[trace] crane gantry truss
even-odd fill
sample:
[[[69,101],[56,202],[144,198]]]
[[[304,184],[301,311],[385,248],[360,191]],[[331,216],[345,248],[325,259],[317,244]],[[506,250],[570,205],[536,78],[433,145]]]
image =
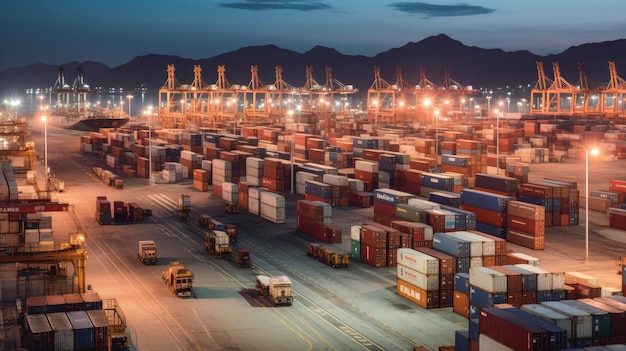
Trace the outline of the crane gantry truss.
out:
[[[613,119],[626,118],[626,81],[619,76],[614,61],[608,62],[610,79],[606,86],[598,86],[585,75],[583,63],[578,63],[579,77],[578,85],[573,85],[567,82],[561,75],[558,63],[553,63],[553,71],[554,79],[548,78],[545,73],[542,62],[537,62],[538,79],[534,87],[531,91],[531,115],[562,116],[592,118],[604,118]]]
[[[326,81],[324,85],[319,84],[312,75],[312,67],[306,67],[306,83],[300,89],[284,81],[282,75],[282,66],[275,67],[275,82],[271,85],[264,84],[260,79],[257,65],[251,65],[251,79],[247,85],[230,84],[226,78],[226,68],[222,64],[217,67],[217,81],[213,84],[206,84],[201,74],[202,70],[199,65],[194,66],[194,81],[190,84],[182,84],[176,79],[174,66],[170,64],[167,68],[167,80],[159,91],[159,106],[158,113],[160,127],[172,128],[214,127],[240,123],[274,123],[285,120],[289,115],[311,115],[318,121],[327,121],[338,114],[347,112],[345,100],[347,95],[359,92],[350,85],[345,85],[333,77],[331,68],[326,66]],[[338,94],[340,99],[335,101]]]

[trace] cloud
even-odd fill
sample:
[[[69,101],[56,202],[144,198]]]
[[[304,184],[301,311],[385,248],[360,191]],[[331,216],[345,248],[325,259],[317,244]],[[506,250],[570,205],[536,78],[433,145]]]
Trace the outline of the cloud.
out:
[[[319,2],[308,0],[244,0],[239,2],[227,3],[219,3],[218,6],[226,8],[261,11],[270,10],[287,10],[310,11],[332,9],[332,6]]]
[[[420,2],[396,2],[387,5],[397,10],[412,14],[418,14],[425,15],[427,18],[432,17],[444,17],[467,16],[492,13],[496,10],[479,6],[475,6],[466,4],[448,5],[439,5]]]

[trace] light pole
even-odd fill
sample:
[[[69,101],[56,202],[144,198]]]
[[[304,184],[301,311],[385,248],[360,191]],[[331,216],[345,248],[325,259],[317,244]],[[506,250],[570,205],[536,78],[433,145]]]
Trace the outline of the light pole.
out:
[[[496,159],[497,171],[497,175],[499,175],[499,171],[500,167],[499,162],[499,113],[497,110],[496,115]]]
[[[588,146],[585,150],[585,203],[585,256],[584,263],[587,264],[589,263],[589,200],[589,156],[590,152],[594,156],[599,154],[599,150],[594,148],[595,149],[589,149]]]
[[[375,107],[374,124],[374,128],[378,127],[377,126],[378,116],[379,108],[379,104],[378,100],[373,100],[373,103]]]
[[[292,195],[294,192],[294,148],[295,144],[294,142],[293,127],[294,119],[293,121],[294,111],[289,109],[288,114],[289,118],[291,122],[291,129],[292,131],[290,147],[290,178],[291,176],[290,191]]]
[[[45,189],[47,193],[49,189],[48,182],[49,184],[48,173],[48,161],[47,134],[47,118],[45,115],[41,117],[41,119],[44,123],[44,165],[45,169],[44,173],[45,181]]]
[[[429,107],[431,103],[432,102],[428,99],[427,99],[423,102],[426,109],[426,123],[430,122],[429,121]]]
[[[434,112],[435,116],[435,124],[436,130],[435,139],[435,153],[436,165],[438,169],[439,163],[439,152],[438,148],[439,138],[438,128],[439,110],[435,110]]]
[[[127,94],[128,104],[128,114],[130,118],[131,115],[131,100],[133,97],[133,95],[129,94],[128,96]]]
[[[493,96],[488,96],[486,97],[488,104],[488,112],[487,116],[489,119],[491,115],[490,114],[490,101],[492,97]]]
[[[152,125],[151,121],[152,111],[152,107],[148,107],[148,117],[149,137],[149,153],[148,151],[149,159],[149,168],[148,172],[149,180],[149,185],[152,185],[152,178],[151,174],[152,170],[152,146],[151,148],[152,142],[152,138],[151,133]]]

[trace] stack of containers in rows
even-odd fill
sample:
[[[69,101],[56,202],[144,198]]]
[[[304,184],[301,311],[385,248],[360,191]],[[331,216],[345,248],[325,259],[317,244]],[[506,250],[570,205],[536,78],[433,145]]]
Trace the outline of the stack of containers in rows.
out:
[[[474,184],[470,184],[471,179],[473,179],[477,173],[483,173],[486,168],[486,164],[483,163],[483,146],[482,142],[477,140],[461,139],[456,139],[456,156],[466,156],[470,158],[470,163],[467,167],[469,168],[468,175],[468,187]],[[458,173],[464,173],[462,172],[457,172]]]
[[[199,154],[191,151],[183,150],[182,149],[181,154],[180,162],[182,166],[187,168],[188,172],[186,176],[192,178],[194,169],[201,169],[201,163],[203,158],[202,154]]]
[[[366,160],[355,160],[355,166],[354,175],[356,180],[357,179],[364,181],[364,191],[372,191],[380,186],[378,185],[379,181],[378,177],[379,171],[379,165],[377,162]]]
[[[185,168],[181,164],[177,162],[166,162],[163,164],[162,177],[164,181],[170,183],[174,183],[181,182],[183,178]]]
[[[518,163],[512,162],[514,163],[507,163],[504,174],[505,176],[517,179],[520,184],[527,183],[529,178],[528,177],[530,169],[530,165],[523,163]]]
[[[223,151],[225,150],[219,152],[219,158],[226,161],[230,163],[231,169],[231,182],[238,183],[241,177],[245,176],[245,162],[242,166],[242,155],[238,153],[230,151]],[[223,139],[225,138],[221,138],[220,141]]]
[[[546,330],[548,334],[549,341],[547,347],[548,350],[561,350],[567,348],[567,330],[564,329],[556,325],[551,323],[547,320],[528,312],[508,304],[502,304],[497,306],[500,309],[535,325]]]
[[[435,152],[435,139],[418,138],[414,140],[414,144],[415,150],[418,154],[419,156],[426,157],[436,157]]]
[[[199,169],[193,169],[193,188],[198,191],[204,192],[208,191],[208,187],[211,182],[211,172],[201,168]]]
[[[222,199],[228,203],[238,203],[239,199],[239,187],[237,183],[227,182],[223,182],[222,185]]]
[[[480,310],[479,315],[480,326],[478,332],[477,339],[480,349],[489,350],[549,350],[550,338],[548,330],[535,324],[496,307],[489,307]]]
[[[424,308],[439,308],[439,260],[433,256],[408,248],[399,248],[397,256],[398,260],[397,265],[397,293],[401,296],[406,298],[416,303]]]
[[[506,265],[505,268],[509,268],[521,273],[529,273],[535,275],[536,289],[534,292],[536,297],[536,302],[528,301],[523,301],[523,303],[539,303],[547,301],[559,301],[565,299],[566,295],[565,288],[565,272],[551,272],[542,268],[526,264],[517,264],[515,265]],[[531,294],[528,298],[532,298]]]
[[[396,206],[400,204],[408,204],[410,199],[414,198],[415,195],[387,188],[385,189],[374,189],[374,221],[390,227],[391,222],[397,219],[396,216]]]
[[[537,205],[513,200],[508,202],[507,211],[507,240],[512,243],[516,244],[536,250],[543,250],[545,241],[545,206]]]
[[[232,164],[226,160],[220,159],[213,159],[212,162],[212,191],[214,195],[221,198],[222,194],[222,183],[227,182],[232,182]]]
[[[495,304],[506,303],[507,299],[506,289],[507,285],[506,275],[486,267],[472,267],[469,271],[469,328],[470,340],[479,341],[480,328],[480,314],[482,309],[491,307]]]
[[[112,222],[111,207],[111,203],[107,200],[106,196],[98,196],[96,200],[96,212],[95,216],[99,224],[104,225],[110,225]]]
[[[195,133],[183,131],[181,135],[181,143],[183,150],[187,150],[196,153],[202,154],[203,135],[199,133]],[[182,157],[182,152],[181,155]]]
[[[267,189],[263,190],[262,188],[256,187],[248,187],[248,211],[253,214],[258,215],[260,214],[260,209],[261,205],[260,200],[261,193],[267,190]]]
[[[560,303],[587,313],[591,316],[591,324],[592,328],[591,335],[591,345],[607,345],[611,343],[611,327],[610,323],[611,321],[610,314],[606,311],[577,300],[562,300]]]
[[[378,176],[378,186],[382,188],[389,188],[393,187],[395,183],[394,181],[396,164],[395,163],[395,158],[393,155],[385,154],[380,154],[378,160],[378,169],[379,167]]]
[[[439,279],[438,283],[439,297],[439,307],[443,308],[446,307],[452,307],[454,298],[454,288],[455,266],[455,259],[451,256],[431,248],[423,247],[415,248],[416,251],[426,254],[435,258],[439,261],[439,273],[438,271]]]
[[[415,194],[420,194],[421,192],[422,171],[415,169],[402,169],[396,168],[395,173],[395,189],[401,191],[407,192]]]
[[[522,305],[520,309],[550,321],[554,324],[566,330],[567,334],[569,347],[575,348],[582,347],[588,347],[593,346],[592,331],[593,327],[592,322],[592,316],[588,313],[565,304],[559,301],[549,301],[538,304],[532,304]]]
[[[360,249],[359,254],[361,262],[363,262],[373,267],[378,268],[387,266],[387,242],[388,234],[386,230],[371,224],[363,224],[360,229]]]
[[[426,211],[427,217],[427,223],[432,226],[435,232],[445,232],[465,230],[472,230],[476,229],[476,217],[474,213],[470,211],[463,210],[453,207],[443,205],[439,208],[434,208]]]
[[[263,164],[263,174],[261,180],[261,184],[262,186],[274,191],[283,191],[285,188],[285,165],[281,159],[275,158],[269,158],[265,157]]]
[[[617,204],[608,209],[607,212],[609,219],[609,227],[619,229],[626,230],[626,181],[620,180],[611,179],[609,182],[609,191],[615,193],[617,198]]]
[[[262,184],[262,179],[264,175],[264,160],[260,158],[254,157],[247,157],[246,160],[246,182],[249,184],[259,186]]]
[[[295,174],[295,192],[300,195],[306,195],[306,181],[320,181],[323,175],[321,176],[317,174],[306,171],[299,170]]]
[[[566,298],[591,298],[600,297],[603,295],[602,288],[599,284],[599,279],[594,277],[589,276],[580,272],[565,272]]]
[[[353,155],[356,157],[363,157],[363,150],[368,149],[378,149],[378,138],[370,137],[354,137],[353,140]]]
[[[576,183],[572,182],[559,181],[555,180],[541,179],[531,183],[536,185],[543,186],[550,188],[548,192],[552,196],[547,200],[546,213],[546,227],[570,226],[579,224],[579,192]],[[520,200],[541,205],[541,203],[537,203],[530,201],[535,199],[520,196]]]
[[[331,226],[332,206],[324,202],[318,201],[298,200],[297,205],[297,230],[329,243],[342,243],[342,233],[340,229]]]
[[[455,188],[455,178],[452,176],[440,173],[435,173],[423,172],[421,182],[420,195],[425,198],[429,198],[429,193],[435,191],[446,191],[453,192]]]
[[[511,200],[511,197],[480,190],[472,189],[463,189],[461,192],[461,209],[475,213],[476,217],[476,229],[481,232],[501,238],[506,238],[506,211],[508,202]]]
[[[349,181],[347,176],[332,174],[323,174],[322,182],[331,185],[331,205],[334,207],[347,207],[349,203],[349,192],[350,186]]]
[[[324,202],[330,205],[332,204],[332,185],[319,181],[311,180],[307,180],[305,184],[305,199],[312,201],[319,201]]]
[[[390,227],[400,232],[400,246],[403,247],[416,249],[419,248],[432,248],[433,236],[433,227],[424,223],[400,220],[391,221]]]
[[[268,191],[262,191],[260,194],[260,208],[259,213],[261,217],[266,219],[274,223],[279,224],[283,224],[286,222],[285,211],[285,199],[283,195],[278,194]]]
[[[441,156],[441,172],[452,172],[456,173],[461,174],[461,187],[467,187],[469,178],[474,176],[475,172],[472,168],[472,157],[469,155],[465,155],[445,154]]]
[[[613,344],[626,344],[626,302],[622,302],[609,297],[600,297],[602,298],[588,299],[578,299],[577,301],[581,302],[605,312],[609,313],[610,325],[609,343]]]

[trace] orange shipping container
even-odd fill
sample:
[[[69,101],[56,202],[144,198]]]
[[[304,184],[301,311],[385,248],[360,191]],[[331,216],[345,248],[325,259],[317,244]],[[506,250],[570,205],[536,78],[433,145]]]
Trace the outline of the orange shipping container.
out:
[[[439,298],[437,290],[433,291],[426,291],[414,285],[404,281],[400,279],[397,279],[397,294],[415,303],[424,308],[435,308],[439,307]]]

